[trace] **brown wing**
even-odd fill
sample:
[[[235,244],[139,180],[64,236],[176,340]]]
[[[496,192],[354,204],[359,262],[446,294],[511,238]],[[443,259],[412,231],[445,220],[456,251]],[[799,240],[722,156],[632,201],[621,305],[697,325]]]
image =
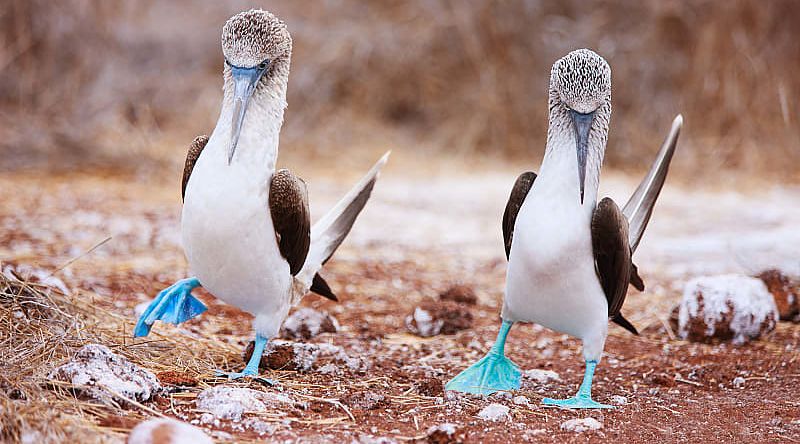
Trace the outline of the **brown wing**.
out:
[[[591,225],[593,250],[598,277],[608,302],[608,315],[615,322],[636,334],[635,328],[622,316],[620,312],[624,302],[634,267],[631,258],[631,249],[629,243],[628,222],[624,215],[614,201],[609,198],[604,198],[598,205],[593,214]]]
[[[504,212],[502,224],[506,257],[509,258],[513,239],[513,235],[516,219],[519,211],[525,199],[537,176],[534,172],[528,171],[520,175],[517,179],[512,190]]]
[[[207,135],[201,135],[194,139],[190,146],[185,163],[182,182],[182,199],[184,199],[187,185],[195,164],[200,156],[209,139]]]
[[[286,169],[281,169],[274,174],[270,184],[269,207],[280,251],[289,264],[291,274],[296,275],[301,269],[306,259],[310,244],[310,215],[306,187],[304,182]]]

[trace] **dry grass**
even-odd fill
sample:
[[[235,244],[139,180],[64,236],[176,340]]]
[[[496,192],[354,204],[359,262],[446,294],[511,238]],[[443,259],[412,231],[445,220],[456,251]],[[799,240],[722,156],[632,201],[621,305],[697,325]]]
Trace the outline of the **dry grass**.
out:
[[[70,357],[82,346],[88,343],[106,344],[116,352],[155,371],[173,370],[198,374],[215,367],[213,363],[232,359],[236,351],[221,344],[195,338],[161,336],[153,341],[133,343],[130,339],[130,323],[118,315],[99,308],[89,293],[67,296],[52,287],[32,282],[26,277],[15,274],[12,267],[6,267],[0,275],[0,331],[2,335],[0,350],[3,369],[0,376],[0,442],[21,442],[24,436],[31,442],[94,442],[120,438],[119,433],[129,431],[128,427],[121,427],[115,418],[125,418],[123,424],[133,424],[156,413],[152,409],[130,400],[126,407],[114,401],[105,403],[77,397],[71,385],[47,379],[47,374],[51,368]]]
[[[632,0],[517,2],[392,1],[374,2],[348,0],[313,4],[284,1],[271,2],[269,7],[288,23],[296,46],[283,147],[329,157],[343,147],[393,145],[412,152],[431,150],[459,154],[536,158],[543,146],[546,117],[546,87],[550,63],[571,49],[591,46],[608,58],[614,71],[615,114],[608,161],[612,167],[640,168],[647,164],[674,113],[684,112],[687,124],[677,170],[687,175],[739,172],[797,177],[791,166],[800,160],[797,98],[800,94],[800,44],[793,29],[800,18],[800,4],[791,0],[755,1],[640,2]],[[218,108],[220,57],[217,31],[229,15],[249,5],[236,1],[218,3],[132,1],[119,6],[96,0],[43,1],[9,0],[0,11],[0,115],[4,168],[35,165],[51,167],[139,165],[144,172],[164,163],[178,164],[187,143],[198,133],[210,131]]]

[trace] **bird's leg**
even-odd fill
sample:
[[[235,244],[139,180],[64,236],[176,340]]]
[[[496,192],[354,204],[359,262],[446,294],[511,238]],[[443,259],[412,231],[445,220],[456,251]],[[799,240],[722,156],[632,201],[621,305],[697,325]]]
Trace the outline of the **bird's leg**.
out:
[[[586,363],[586,367],[583,380],[576,395],[571,398],[562,400],[558,400],[550,398],[546,398],[542,400],[542,404],[564,408],[577,409],[605,409],[614,408],[613,406],[599,403],[591,399],[591,389],[592,381],[597,361],[589,360]]]
[[[160,292],[138,319],[134,332],[135,337],[147,336],[156,320],[179,324],[199,315],[207,310],[206,306],[200,301],[191,295],[191,291],[201,285],[197,278],[192,277],[180,280]]]
[[[520,379],[521,373],[518,367],[504,355],[504,347],[508,333],[514,322],[510,321],[503,321],[496,341],[487,355],[447,383],[445,389],[461,392],[487,395],[499,391],[517,390],[520,386]]]
[[[258,377],[259,373],[259,366],[263,353],[268,341],[268,338],[257,333],[252,354],[246,366],[242,372],[226,372],[219,370],[215,371],[217,376],[226,376],[229,380],[239,379],[243,377]],[[275,381],[263,378],[256,378],[270,385],[276,385]]]

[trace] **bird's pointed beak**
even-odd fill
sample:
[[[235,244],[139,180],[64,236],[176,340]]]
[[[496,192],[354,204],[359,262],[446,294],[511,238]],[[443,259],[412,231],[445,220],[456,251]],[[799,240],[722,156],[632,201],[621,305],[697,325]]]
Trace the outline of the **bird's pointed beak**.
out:
[[[591,112],[585,114],[570,110],[570,115],[573,121],[573,125],[575,129],[576,139],[576,146],[578,165],[579,182],[580,192],[580,200],[582,205],[584,201],[584,196],[586,169],[586,164],[588,148],[588,140],[594,117],[595,112]]]
[[[228,164],[230,165],[237,146],[248,104],[257,84],[264,72],[265,71],[257,67],[249,68],[243,68],[231,66],[231,70],[234,84],[232,121],[231,134],[231,141],[228,152]]]

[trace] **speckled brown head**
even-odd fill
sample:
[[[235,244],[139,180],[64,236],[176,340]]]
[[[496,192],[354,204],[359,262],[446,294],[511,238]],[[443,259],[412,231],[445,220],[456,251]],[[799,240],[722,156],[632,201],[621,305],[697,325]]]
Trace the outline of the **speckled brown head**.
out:
[[[259,10],[250,10],[235,15],[228,20],[223,28],[221,42],[226,64],[226,79],[229,73],[233,86],[232,96],[233,102],[231,137],[228,153],[228,164],[233,159],[250,99],[257,90],[260,96],[277,100],[281,109],[285,104],[285,95],[291,55],[292,41],[285,24],[270,12]]]
[[[583,202],[586,172],[586,164],[590,138],[593,140],[592,146],[597,150],[604,149],[606,143],[611,111],[611,69],[603,57],[588,49],[580,49],[571,52],[554,63],[551,70],[550,87],[550,128],[571,126],[574,132],[578,160],[581,202]],[[597,153],[594,158],[602,159],[602,153]]]
[[[554,63],[551,72],[551,87],[558,95],[563,104],[571,109],[583,114],[595,111],[604,104],[611,101],[611,71],[610,67],[603,57],[588,49],[580,49],[571,52]]]
[[[230,65],[243,68],[253,68],[264,62],[271,63],[277,60],[290,58],[292,48],[292,40],[285,24],[273,14],[267,11],[253,9],[232,16],[224,25],[221,40],[222,48],[225,59]]]

